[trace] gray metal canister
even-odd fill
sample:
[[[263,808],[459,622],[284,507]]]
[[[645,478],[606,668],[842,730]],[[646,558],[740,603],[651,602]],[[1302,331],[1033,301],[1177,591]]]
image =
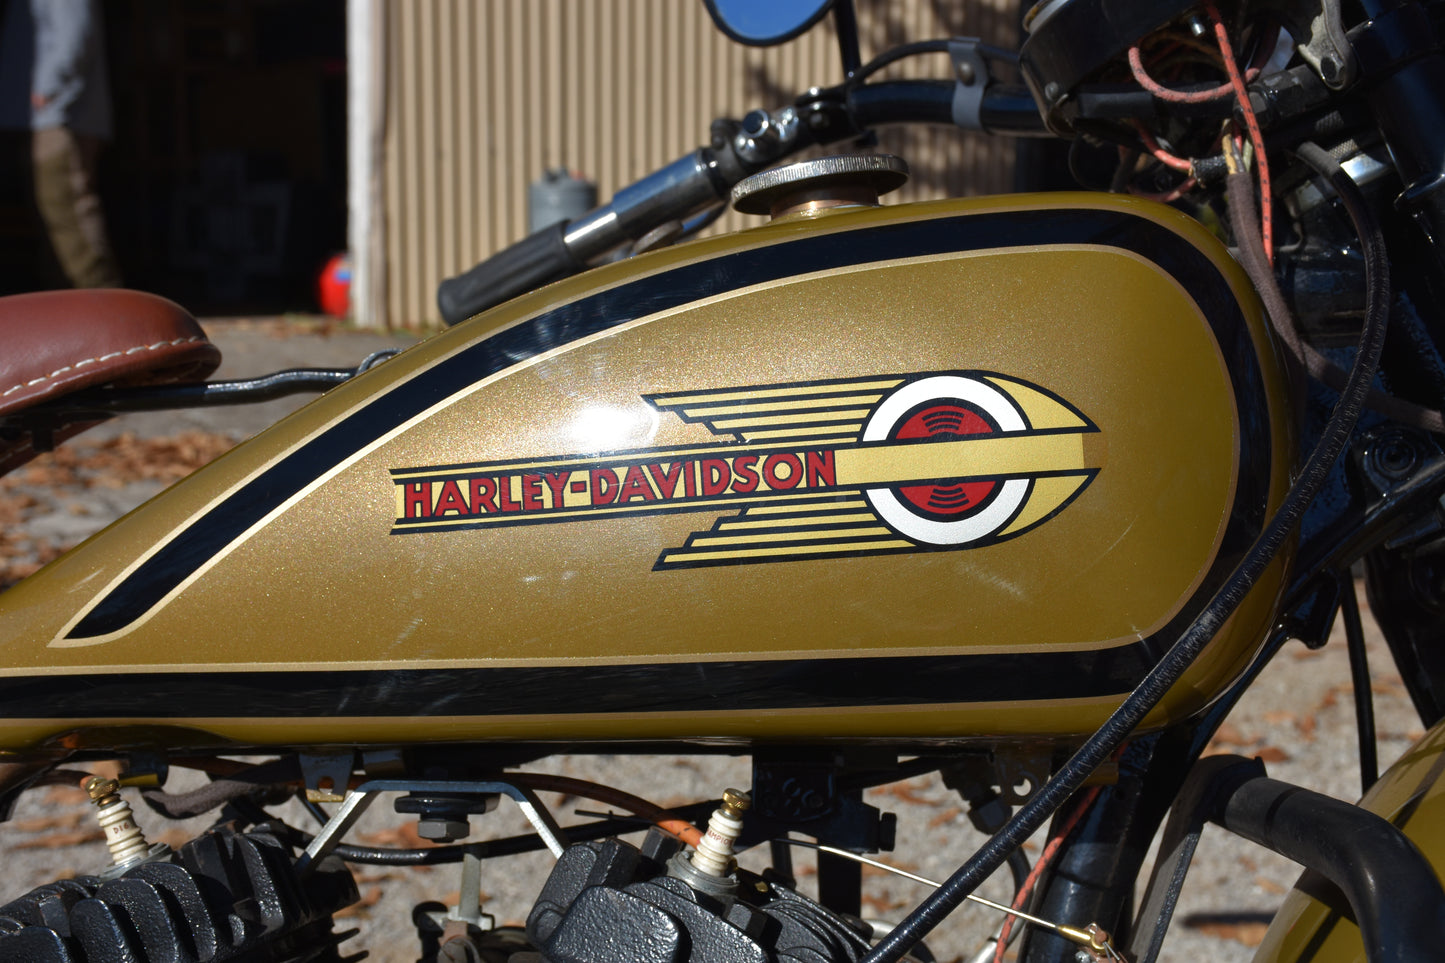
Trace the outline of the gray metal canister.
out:
[[[562,221],[570,221],[579,217],[597,205],[597,188],[595,183],[580,178],[567,169],[559,167],[546,170],[541,177],[530,184],[528,190],[529,233],[533,233]]]

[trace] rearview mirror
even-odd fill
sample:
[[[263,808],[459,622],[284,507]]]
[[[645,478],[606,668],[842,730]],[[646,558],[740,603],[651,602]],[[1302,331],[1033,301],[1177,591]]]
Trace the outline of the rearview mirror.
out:
[[[703,0],[717,27],[735,41],[752,46],[769,46],[779,44],[798,36],[816,23],[827,12],[833,0]]]

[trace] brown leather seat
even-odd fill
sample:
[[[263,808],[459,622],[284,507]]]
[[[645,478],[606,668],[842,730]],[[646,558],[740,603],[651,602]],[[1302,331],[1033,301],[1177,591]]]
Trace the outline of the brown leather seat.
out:
[[[0,298],[0,417],[85,389],[103,385],[140,386],[203,380],[219,366],[222,357],[189,312],[167,299],[137,291],[104,289],[42,292]],[[15,437],[0,430],[0,474],[35,456],[28,432]],[[57,430],[56,443],[95,423],[91,422]]]

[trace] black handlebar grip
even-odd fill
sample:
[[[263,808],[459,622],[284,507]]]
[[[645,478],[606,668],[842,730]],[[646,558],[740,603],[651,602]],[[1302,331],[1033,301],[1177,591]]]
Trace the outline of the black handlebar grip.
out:
[[[437,302],[442,316],[448,325],[455,324],[489,308],[555,280],[577,273],[587,267],[569,252],[564,242],[566,223],[559,223],[535,233],[503,250],[458,276],[444,280],[438,285]]]

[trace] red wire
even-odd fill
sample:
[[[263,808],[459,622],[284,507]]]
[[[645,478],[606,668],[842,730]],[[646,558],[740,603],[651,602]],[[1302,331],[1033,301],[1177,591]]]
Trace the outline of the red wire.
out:
[[[1249,99],[1244,79],[1241,75],[1221,16],[1214,0],[1203,0],[1204,9],[1212,21],[1222,57],[1239,105],[1244,116],[1250,139],[1253,145],[1258,171],[1261,200],[1261,226],[1263,245],[1266,259],[1272,266],[1274,257],[1272,216],[1272,193],[1267,158],[1261,130]]]
[[[1179,157],[1164,150],[1153,136],[1141,125],[1135,125],[1141,140],[1147,151],[1158,160],[1171,168],[1187,173],[1192,172],[1192,164],[1189,160]]]
[[[1179,199],[1199,185],[1197,179],[1191,176],[1174,188],[1166,192],[1146,192],[1130,186],[1129,191],[1132,195],[1145,199],[1166,203],[1172,202]]]
[[[1034,886],[1059,849],[1097,797],[1101,787],[1095,786],[1086,793],[1078,806],[1054,837],[1050,839],[1017,893],[1011,907],[1014,911],[1021,910],[1028,900]],[[1000,932],[995,949],[994,963],[1002,963],[1014,925],[1019,917],[1008,915]]]
[[[1149,75],[1142,61],[1141,49],[1136,45],[1128,49],[1128,61],[1135,80],[1156,98],[1167,102],[1185,104],[1197,104],[1207,102],[1231,95],[1233,91],[1232,83],[1227,83],[1202,91],[1181,91],[1166,87],[1160,84]],[[1247,72],[1248,79],[1252,81],[1260,72],[1260,68],[1252,67]]]

